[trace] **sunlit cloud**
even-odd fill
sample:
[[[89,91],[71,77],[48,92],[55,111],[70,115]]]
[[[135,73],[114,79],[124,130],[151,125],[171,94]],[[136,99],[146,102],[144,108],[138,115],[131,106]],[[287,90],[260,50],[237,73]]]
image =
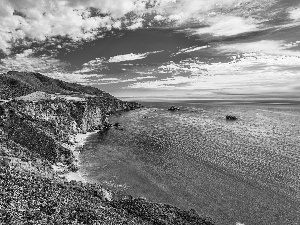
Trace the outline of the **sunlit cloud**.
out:
[[[65,69],[70,65],[67,63],[63,62],[58,59],[52,58],[53,57],[43,55],[38,57],[34,56],[34,52],[31,48],[23,52],[0,60],[0,73],[5,73],[11,70],[30,72],[38,72],[53,78],[71,82],[76,82],[80,83],[85,82],[87,78],[96,77],[102,77],[103,75],[88,73],[90,74],[84,74],[84,71],[79,70],[77,71],[69,72]]]
[[[60,60],[47,56],[44,55],[37,57],[33,55],[34,51],[32,49],[28,49],[23,52],[0,60],[0,71],[3,72],[10,70],[29,71],[34,71],[44,73],[51,71],[51,72],[55,72],[63,70],[68,64],[60,61]]]
[[[32,40],[45,41],[48,37],[62,36],[66,36],[76,41],[97,39],[102,37],[104,32],[114,29],[138,29],[145,25],[150,27],[153,21],[162,21],[169,25],[175,23],[177,26],[181,24],[194,23],[210,25],[210,27],[199,32],[207,32],[220,36],[220,32],[228,30],[224,35],[238,33],[238,30],[228,25],[231,22],[236,21],[235,26],[240,28],[243,25],[241,32],[255,30],[256,26],[249,19],[249,13],[254,6],[256,10],[263,10],[277,1],[273,0],[256,0],[249,2],[249,0],[214,0],[210,1],[202,0],[159,0],[155,1],[149,0],[117,0],[112,3],[110,0],[88,0],[84,1],[74,0],[63,0],[41,1],[37,3],[35,0],[0,0],[1,7],[0,12],[0,50],[8,54],[13,44],[18,43],[18,40]],[[225,12],[232,12],[229,16],[226,24],[223,20]],[[148,14],[154,15],[152,21],[146,21],[144,16]],[[291,17],[297,19],[297,10],[291,12]],[[209,20],[214,17],[215,21]]]
[[[194,34],[210,34],[213,36],[230,36],[239,34],[247,32],[250,32],[258,30],[258,27],[252,19],[247,19],[239,17],[233,16],[221,16],[214,18],[210,19],[209,23],[211,24],[209,27],[201,28],[194,30],[193,31]]]
[[[95,77],[98,79],[106,75],[101,74],[85,74],[74,72],[47,72],[49,73],[44,73],[42,74],[52,78],[62,80],[68,82],[74,83],[86,84],[92,78],[96,78]],[[92,79],[94,80],[96,79]]]
[[[114,56],[109,58],[107,62],[112,63],[114,63],[126,61],[131,61],[138,60],[146,58],[149,54],[153,54],[163,52],[161,51],[155,51],[151,52],[141,53],[138,54],[132,53],[121,55]]]
[[[96,84],[99,85],[102,84],[112,84],[121,83],[136,82],[142,80],[149,79],[153,79],[157,77],[153,76],[143,76],[141,77],[136,77],[129,79],[113,78],[103,78],[97,79],[97,81],[92,84]]]
[[[271,6],[277,2],[276,0],[262,0],[258,1],[254,0],[253,1],[245,0],[214,0],[210,1],[202,0],[179,0],[177,1],[164,1],[164,4],[160,2],[157,7],[155,11],[159,13],[155,19],[158,21],[166,20],[171,21],[177,21],[177,25],[187,23],[191,21],[206,24],[206,19],[207,19],[213,16],[217,17],[226,14],[230,16],[249,17],[255,8],[255,13],[262,11]]]
[[[258,42],[246,43],[242,43],[227,45],[222,45],[215,48],[219,52],[228,56],[230,60],[229,62],[210,63],[206,63],[196,58],[191,58],[177,62],[170,62],[159,67],[157,72],[163,74],[170,74],[167,78],[139,82],[129,85],[129,89],[175,90],[198,91],[205,91],[210,90],[211,92],[239,94],[260,93],[299,93],[299,87],[294,85],[300,82],[300,52],[288,50],[297,43],[286,43],[282,41],[271,41],[267,40]]]
[[[100,71],[107,68],[108,67],[104,64],[106,61],[107,60],[103,57],[104,58],[95,58],[94,60],[88,61],[89,62],[83,64],[81,69],[74,72],[79,73],[89,73],[93,72]]]
[[[254,52],[267,54],[272,55],[276,55],[295,56],[299,56],[300,58],[300,51],[296,51],[290,50],[288,49],[297,46],[300,42],[285,43],[284,41],[264,40],[260,40],[262,41],[252,42],[242,43],[238,43],[226,45],[222,45],[216,48],[218,50],[225,53],[232,52],[247,53]]]
[[[181,49],[176,53],[171,56],[173,56],[184,53],[189,53],[197,51],[204,49],[206,49],[210,47],[209,45],[204,45],[206,46],[194,46],[187,48]]]
[[[139,54],[129,53],[131,54],[120,55],[112,57],[111,56],[109,60],[108,61],[108,62],[113,63],[126,61],[130,61],[142,59],[147,57],[148,54],[147,53]]]
[[[97,0],[78,1],[68,0],[62,1],[58,0],[37,2],[34,0],[0,0],[1,7],[0,14],[0,49],[8,54],[12,43],[19,39],[24,39],[25,37],[36,40],[43,41],[48,37],[57,36],[67,36],[75,40],[85,40],[94,39],[99,37],[99,29],[109,30],[113,28],[121,28],[122,19],[127,13],[132,12],[137,15],[142,15],[146,10],[146,2],[141,0],[116,0],[113,4],[108,0]],[[142,26],[142,16],[131,21],[128,19],[129,29],[135,29]],[[90,9],[91,6],[100,12],[102,16],[95,16]],[[126,25],[126,21],[123,23]]]
[[[299,20],[300,18],[300,8],[295,8],[297,9],[292,10],[289,12],[290,16],[291,19],[295,20]]]

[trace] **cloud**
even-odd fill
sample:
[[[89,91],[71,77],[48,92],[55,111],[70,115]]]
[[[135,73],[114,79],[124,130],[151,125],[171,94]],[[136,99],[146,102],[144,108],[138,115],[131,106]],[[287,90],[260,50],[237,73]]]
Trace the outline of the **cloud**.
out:
[[[95,58],[95,59],[83,64],[81,70],[76,71],[76,73],[84,73],[97,72],[107,68],[107,66],[103,64],[107,61],[106,60],[105,58]]]
[[[98,78],[105,76],[101,74],[84,74],[73,72],[69,72],[63,71],[65,72],[52,72],[44,73],[42,74],[52,78],[62,80],[68,82],[74,83],[86,84],[91,80],[95,81],[94,80],[96,79],[92,79],[90,78],[95,78],[100,79]],[[91,81],[90,83],[92,83]]]
[[[97,85],[106,84],[112,84],[119,83],[136,82],[142,80],[149,79],[153,79],[157,77],[153,76],[144,76],[142,77],[137,77],[129,79],[113,78],[102,78],[95,80],[94,80],[93,84],[99,84]]]
[[[80,70],[71,72],[67,72],[65,68],[69,66],[69,64],[48,56],[43,55],[38,57],[34,56],[34,52],[31,48],[21,53],[11,56],[5,58],[0,60],[0,73],[5,73],[11,70],[33,72],[37,72],[42,73],[47,76],[57,79],[59,79],[70,82],[76,82],[81,83],[86,82],[86,79],[93,77],[100,77],[104,75],[96,74],[85,74]]]
[[[295,56],[299,56],[300,58],[300,51],[293,51],[288,49],[297,46],[300,42],[290,43],[286,43],[283,41],[277,40],[279,41],[269,40],[260,40],[262,41],[243,43],[239,43],[227,45],[222,45],[216,48],[219,51],[225,53],[232,52],[245,53],[249,53],[254,52],[267,54],[272,55],[278,55]]]
[[[233,16],[218,16],[220,17],[213,18],[208,21],[211,25],[208,27],[198,29],[193,31],[194,34],[199,34],[197,35],[206,34],[210,34],[213,36],[230,36],[239,34],[258,30],[258,28],[254,21],[251,19],[247,19],[239,17]]]
[[[294,9],[289,12],[290,16],[291,19],[295,20],[299,20],[300,18],[300,8],[295,8],[297,9]]]
[[[247,15],[254,10],[255,12],[264,10],[267,6],[272,5],[275,0],[256,0],[249,2],[249,0],[210,0],[212,1],[201,0],[117,0],[113,2],[110,0],[53,0],[49,1],[23,0],[0,0],[0,49],[8,54],[13,43],[17,43],[17,40],[26,38],[44,41],[47,37],[60,36],[67,36],[75,41],[90,40],[101,37],[103,31],[108,31],[113,28],[120,29],[136,29],[145,25],[149,26],[151,21],[146,21],[146,15],[153,15],[152,20],[154,21],[164,21],[168,23],[175,23],[178,25],[191,22],[201,24],[207,24],[206,18],[211,18],[212,14],[216,18],[233,11],[242,10],[239,14],[243,14]],[[255,28],[255,25],[245,19],[231,18],[231,22],[237,22],[236,26],[239,25],[243,26],[244,32]],[[207,31],[218,35],[227,29],[222,29],[222,21],[215,21]],[[231,34],[237,33],[237,29],[225,24],[229,30],[227,33]],[[291,13],[293,18],[295,13]]]
[[[34,51],[32,49],[28,49],[23,52],[0,60],[0,70],[1,72],[5,72],[9,70],[28,71],[34,71],[43,73],[52,72],[62,71],[68,64],[60,61],[60,60],[52,58],[48,56],[43,55],[38,57],[33,56]]]
[[[159,1],[155,9],[157,13],[165,18],[170,21],[177,21],[177,25],[191,22],[195,23],[196,22],[206,24],[206,19],[214,16],[218,17],[223,15],[244,17],[248,17],[252,15],[257,16],[258,12],[263,12],[269,7],[275,4],[277,0],[255,0],[251,1],[247,0],[213,0],[209,1],[205,0],[183,0],[171,1],[165,0],[167,1]],[[161,21],[162,17],[158,17],[159,21]]]
[[[77,82],[83,83],[87,81],[85,79],[89,78],[94,77],[98,78],[104,76],[98,73],[108,68],[108,63],[113,63],[127,61],[131,61],[145,58],[148,55],[157,53],[162,51],[147,52],[140,54],[134,54],[132,53],[124,55],[120,55],[112,57],[108,59],[104,57],[100,58],[96,58],[87,62],[83,64],[81,69],[72,71],[73,72],[68,71],[69,64],[53,57],[44,55],[39,56],[35,56],[36,52],[32,49],[27,49],[21,53],[9,56],[0,60],[0,73],[4,73],[11,70],[22,71],[35,72],[39,72],[54,78],[61,79],[66,81]],[[134,81],[140,80],[137,77]],[[150,74],[148,73],[139,73],[142,74]],[[111,78],[103,78],[103,80]]]
[[[158,68],[157,74],[165,74],[166,78],[149,81],[143,81],[134,83],[128,86],[128,89],[133,89],[168,90],[184,90],[186,93],[190,91],[194,93],[198,91],[201,93],[209,91],[211,95],[212,93],[234,94],[268,94],[273,93],[292,94],[296,95],[300,94],[300,90],[294,85],[300,82],[300,52],[288,50],[295,44],[287,44],[282,41],[277,41],[265,40],[265,41],[218,46],[214,49],[218,51],[223,55],[228,55],[230,62],[206,63],[199,58],[192,58],[183,60],[177,63],[172,61],[163,65]]]
[[[172,55],[173,56],[184,53],[188,53],[201,50],[204,49],[206,49],[210,47],[210,45],[207,45],[203,46],[194,46],[187,48],[186,48],[179,50],[180,51]]]
[[[131,54],[120,55],[112,57],[111,56],[109,60],[108,61],[108,62],[113,63],[125,61],[130,61],[142,59],[147,57],[147,53],[140,54],[136,54],[130,53]]]
[[[142,0],[117,0],[113,2],[106,0],[88,0],[84,1],[72,0],[56,0],[48,1],[22,0],[0,0],[1,9],[0,10],[0,49],[4,52],[8,54],[12,43],[19,39],[29,38],[44,41],[47,37],[58,36],[67,36],[75,40],[87,40],[99,37],[99,28],[109,30],[113,27],[120,28],[120,23],[122,23],[122,19],[127,13],[132,12],[140,17],[132,20],[128,17],[129,29],[135,29],[142,26],[142,14],[146,9],[146,2]],[[103,15],[95,17],[89,7],[95,8]]]
[[[167,20],[166,19],[164,16],[160,15],[156,15],[154,18],[154,20],[159,21]]]
[[[152,51],[154,52],[149,52],[136,54],[132,53],[121,55],[114,56],[109,58],[108,61],[110,63],[114,63],[126,61],[130,61],[139,60],[145,58],[150,54],[153,54],[158,53],[163,51]]]

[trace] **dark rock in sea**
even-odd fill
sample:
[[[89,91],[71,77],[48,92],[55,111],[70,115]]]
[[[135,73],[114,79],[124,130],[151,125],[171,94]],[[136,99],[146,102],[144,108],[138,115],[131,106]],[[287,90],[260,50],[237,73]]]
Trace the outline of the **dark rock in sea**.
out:
[[[120,130],[125,130],[123,129],[125,128],[121,127],[121,124],[117,122],[114,124],[114,128]]]
[[[114,198],[114,193],[104,189],[100,185],[78,182],[67,182],[58,175],[65,171],[55,171],[54,168],[61,167],[65,170],[78,171],[75,160],[74,153],[70,145],[75,143],[75,134],[108,129],[113,125],[108,122],[108,115],[142,107],[139,103],[122,101],[99,89],[65,82],[47,77],[37,73],[29,73],[12,71],[5,74],[0,75],[0,96],[2,100],[0,104],[0,189],[3,194],[0,198],[0,224],[42,224],[46,222],[50,224],[213,224],[194,213],[184,211],[172,206],[148,202],[142,199],[126,198]]]
[[[172,111],[179,111],[180,109],[174,106],[172,106],[167,110]]]
[[[103,126],[103,128],[102,130],[106,131],[104,130],[109,130],[112,126],[113,125],[109,123],[105,123]]]
[[[237,120],[237,117],[235,116],[230,115],[226,115],[226,120]]]

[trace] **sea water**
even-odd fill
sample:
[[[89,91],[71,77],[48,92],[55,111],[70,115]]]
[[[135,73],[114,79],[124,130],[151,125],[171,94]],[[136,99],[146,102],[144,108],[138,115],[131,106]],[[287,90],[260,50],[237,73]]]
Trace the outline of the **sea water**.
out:
[[[176,103],[181,111],[167,111],[171,103],[149,103],[145,108],[114,115],[110,119],[111,123],[121,123],[117,130],[113,126],[110,130],[93,135],[86,144],[80,156],[81,164],[81,171],[85,174],[85,178],[91,182],[97,182],[108,188],[133,195],[143,197],[150,201],[168,203],[187,210],[194,208],[199,214],[211,217],[218,224],[243,224],[247,225],[260,224],[300,224],[300,105],[293,104],[233,103],[214,102],[210,103]],[[225,115],[235,115],[238,119],[234,121],[225,120]]]

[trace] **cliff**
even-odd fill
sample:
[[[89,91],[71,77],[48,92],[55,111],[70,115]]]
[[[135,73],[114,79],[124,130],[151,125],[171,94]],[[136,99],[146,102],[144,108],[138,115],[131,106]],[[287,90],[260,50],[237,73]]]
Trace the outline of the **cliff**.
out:
[[[78,182],[68,182],[59,176],[57,172],[53,170],[53,165],[62,165],[68,170],[76,170],[74,153],[69,146],[74,145],[76,134],[105,129],[108,125],[107,116],[113,113],[135,109],[141,107],[138,103],[122,101],[98,89],[77,84],[73,84],[49,78],[38,73],[22,73],[13,71],[0,75],[0,96],[2,100],[0,106],[0,224],[43,224],[47,223],[56,224],[213,224],[210,220],[200,217],[194,212],[186,212],[172,206],[161,204],[151,203],[141,199],[135,199],[130,196],[119,196],[97,185],[85,184]]]

